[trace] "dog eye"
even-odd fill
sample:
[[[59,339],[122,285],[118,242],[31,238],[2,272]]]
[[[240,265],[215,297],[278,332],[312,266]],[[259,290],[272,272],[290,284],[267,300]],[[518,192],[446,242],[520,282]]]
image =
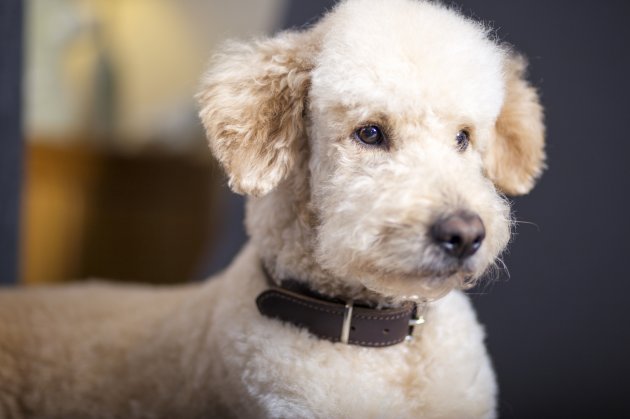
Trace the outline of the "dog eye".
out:
[[[368,125],[360,128],[355,131],[354,136],[360,141],[368,145],[378,145],[382,144],[384,140],[384,136],[381,129],[375,125]]]
[[[470,135],[468,131],[466,130],[461,130],[457,133],[456,138],[456,140],[458,148],[460,151],[464,151],[468,147],[470,140]]]

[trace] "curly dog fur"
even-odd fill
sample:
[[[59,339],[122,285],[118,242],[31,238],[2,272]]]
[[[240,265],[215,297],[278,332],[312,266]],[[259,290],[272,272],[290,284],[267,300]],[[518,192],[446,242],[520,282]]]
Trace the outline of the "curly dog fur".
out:
[[[344,0],[314,27],[248,43],[231,43],[215,57],[199,92],[200,113],[213,152],[226,171],[231,189],[248,196],[246,223],[251,240],[225,272],[201,284],[162,288],[93,284],[51,289],[7,290],[0,293],[0,418],[48,418],[371,417],[481,418],[495,416],[496,382],[483,342],[484,334],[463,292],[492,267],[509,240],[511,221],[507,195],[527,193],[544,167],[544,129],[538,95],[524,78],[525,60],[490,37],[488,28],[436,3],[407,0]],[[365,348],[320,340],[302,329],[259,315],[253,300],[268,286],[261,268],[261,260],[275,281],[293,277],[324,295],[371,302],[376,307],[394,306],[411,299],[430,301],[426,322],[411,341],[385,348]],[[461,209],[477,214],[485,227],[485,239],[477,252],[459,261],[447,256],[428,234],[436,220]],[[362,143],[354,133],[365,125],[381,127],[388,142],[376,146]],[[456,137],[462,129],[471,135],[467,149],[457,145]]]

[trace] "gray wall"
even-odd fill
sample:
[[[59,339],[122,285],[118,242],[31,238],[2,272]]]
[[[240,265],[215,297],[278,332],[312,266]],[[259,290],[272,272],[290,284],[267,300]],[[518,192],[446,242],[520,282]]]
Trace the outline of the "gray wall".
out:
[[[0,284],[7,284],[15,282],[18,277],[18,244],[19,210],[21,179],[22,155],[21,121],[20,117],[21,87],[22,0],[1,0],[0,5]]]

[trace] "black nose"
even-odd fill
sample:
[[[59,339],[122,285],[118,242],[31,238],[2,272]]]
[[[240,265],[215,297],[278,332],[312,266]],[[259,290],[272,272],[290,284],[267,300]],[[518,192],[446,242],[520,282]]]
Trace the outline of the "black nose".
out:
[[[449,216],[441,219],[432,226],[431,235],[437,245],[445,251],[449,255],[461,259],[471,256],[479,249],[485,236],[485,229],[482,221],[478,215],[467,211],[458,211]]]

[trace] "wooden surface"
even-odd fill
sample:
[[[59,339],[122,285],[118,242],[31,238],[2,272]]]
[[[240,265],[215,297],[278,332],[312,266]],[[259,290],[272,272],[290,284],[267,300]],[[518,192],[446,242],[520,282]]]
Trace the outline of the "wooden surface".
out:
[[[206,164],[192,161],[188,158],[159,155],[124,156],[76,147],[64,148],[42,145],[32,145],[27,148],[25,188],[22,231],[22,281],[29,284],[58,282],[91,277],[159,283],[174,283],[189,280],[199,268],[200,260],[210,244],[211,228],[211,197],[214,187],[210,158]]]

